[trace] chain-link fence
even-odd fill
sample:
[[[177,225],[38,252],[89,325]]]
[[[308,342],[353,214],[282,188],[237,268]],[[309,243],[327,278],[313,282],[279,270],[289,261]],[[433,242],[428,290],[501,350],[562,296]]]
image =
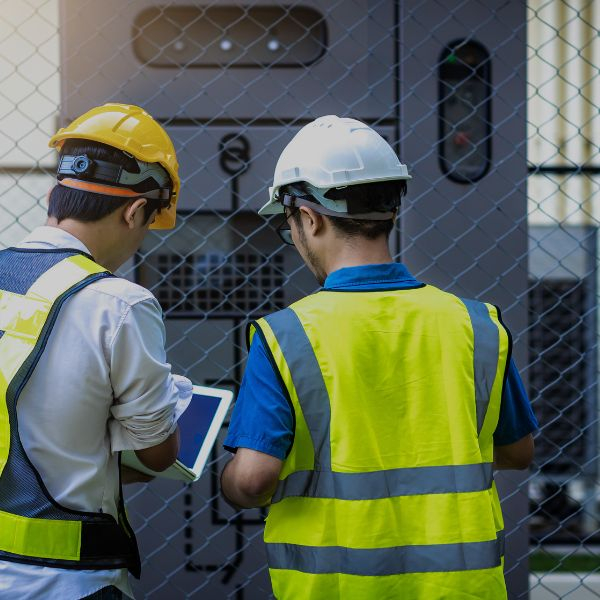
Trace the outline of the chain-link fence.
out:
[[[1,0],[0,5],[0,242],[7,247],[44,220],[45,194],[52,183],[56,157],[45,145],[57,126],[108,100],[141,104],[165,125],[177,147],[183,183],[176,229],[151,236],[122,274],[153,290],[165,311],[169,358],[175,370],[202,384],[239,388],[245,359],[244,332],[247,319],[271,312],[314,290],[317,285],[294,252],[280,245],[271,223],[258,217],[279,152],[303,124],[324,113],[353,116],[371,124],[394,145],[413,176],[393,244],[394,253],[421,279],[461,293],[499,304],[513,333],[515,355],[540,423],[535,464],[528,474],[513,472],[499,475],[507,532],[507,574],[511,597],[600,599],[600,531],[598,499],[598,299],[597,240],[600,210],[598,143],[600,123],[600,5],[592,0],[460,0],[290,0],[285,3],[213,0],[102,0]],[[218,475],[227,457],[219,444],[201,481],[191,486],[158,480],[129,492],[129,510],[140,540],[145,569],[136,594],[149,598],[267,598],[271,594],[261,537],[264,513],[258,510],[235,514],[218,496]]]

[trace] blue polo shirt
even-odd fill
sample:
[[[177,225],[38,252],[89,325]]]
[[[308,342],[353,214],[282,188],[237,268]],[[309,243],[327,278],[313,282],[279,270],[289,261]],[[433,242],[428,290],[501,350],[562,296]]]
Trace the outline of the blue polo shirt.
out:
[[[260,336],[256,334],[253,338],[241,387],[234,409],[224,447],[233,453],[239,447],[253,449],[284,460],[291,447],[294,435],[292,410],[272,366]],[[350,291],[373,291],[407,289],[422,285],[409,272],[403,264],[390,263],[343,268],[330,274],[325,281],[323,290]],[[513,443],[535,430],[538,426],[520,376],[511,358],[502,398],[498,425],[494,434],[495,445],[504,445]]]

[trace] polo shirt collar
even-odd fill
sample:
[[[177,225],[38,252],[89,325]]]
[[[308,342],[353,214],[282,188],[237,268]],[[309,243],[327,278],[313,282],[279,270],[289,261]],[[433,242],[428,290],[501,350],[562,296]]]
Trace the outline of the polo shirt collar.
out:
[[[42,247],[50,246],[59,249],[74,249],[85,253],[91,255],[89,249],[77,238],[61,228],[50,226],[40,226],[35,229],[19,243],[18,247],[28,246],[35,247],[44,246]]]
[[[386,263],[384,264],[373,264],[342,268],[329,274],[324,283],[323,289],[328,290],[377,286],[383,284],[390,285],[397,284],[403,287],[412,287],[420,284],[402,263]]]

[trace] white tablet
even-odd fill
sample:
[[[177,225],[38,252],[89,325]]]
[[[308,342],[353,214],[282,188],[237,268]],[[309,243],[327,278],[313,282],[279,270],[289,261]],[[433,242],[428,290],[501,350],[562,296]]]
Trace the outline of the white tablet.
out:
[[[180,441],[180,448],[176,462],[163,472],[154,472],[143,465],[133,451],[122,452],[122,464],[133,468],[144,473],[166,478],[182,480],[188,482],[197,480],[200,476],[209,456],[233,398],[233,392],[228,390],[194,385],[193,390],[193,395],[187,410],[179,417]]]

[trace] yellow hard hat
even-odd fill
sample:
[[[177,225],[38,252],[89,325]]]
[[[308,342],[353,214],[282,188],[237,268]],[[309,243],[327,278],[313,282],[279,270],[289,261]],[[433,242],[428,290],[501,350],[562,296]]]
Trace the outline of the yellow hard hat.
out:
[[[169,229],[175,226],[176,207],[180,186],[180,179],[178,173],[178,164],[173,143],[163,127],[150,115],[138,106],[114,103],[110,103],[94,108],[79,117],[66,127],[59,130],[50,140],[49,146],[60,150],[65,140],[78,139],[95,141],[125,151],[137,159],[149,163],[159,163],[168,172],[173,185],[170,208],[161,210],[151,227],[153,229]]]

